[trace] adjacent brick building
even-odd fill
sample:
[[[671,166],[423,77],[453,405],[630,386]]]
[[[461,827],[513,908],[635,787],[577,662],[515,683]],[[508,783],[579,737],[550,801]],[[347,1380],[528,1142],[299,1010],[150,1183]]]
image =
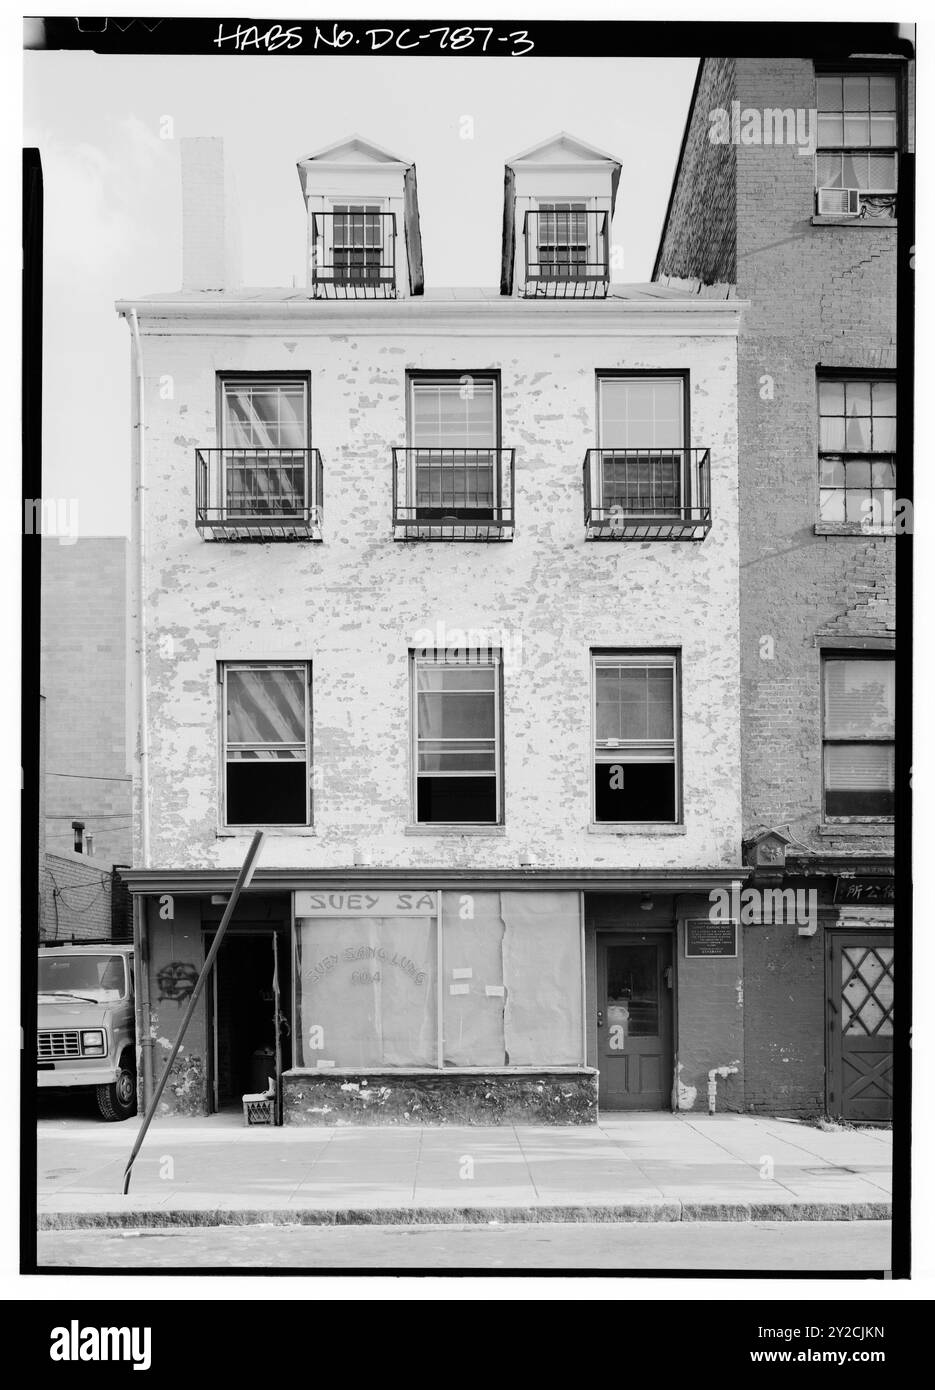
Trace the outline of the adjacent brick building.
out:
[[[818,913],[764,923],[752,904],[744,927],[745,1103],[748,1109],[805,1115],[825,1110],[850,1118],[887,1119],[892,1097],[895,554],[906,519],[896,478],[898,181],[900,164],[912,147],[912,71],[894,31],[892,52],[851,58],[843,25],[841,57],[822,60],[708,58],[701,62],[654,273],[659,282],[704,296],[739,296],[747,302],[739,345],[743,814],[746,855],[759,888],[815,890]]]
[[[41,663],[43,768],[41,782],[43,848],[40,869],[40,934],[43,940],[75,938],[127,938],[130,928],[126,889],[116,881],[115,866],[129,864],[131,855],[132,781],[127,718],[127,540],[121,537],[87,537],[68,544],[52,537],[42,541]],[[80,823],[78,853],[73,822]]]

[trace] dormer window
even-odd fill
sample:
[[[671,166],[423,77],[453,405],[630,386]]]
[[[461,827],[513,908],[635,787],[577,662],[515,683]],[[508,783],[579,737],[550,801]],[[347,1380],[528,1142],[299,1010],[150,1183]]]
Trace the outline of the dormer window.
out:
[[[517,156],[506,166],[501,294],[517,294],[526,298],[604,297],[609,293],[611,223],[621,166],[614,158],[569,135],[563,133]]]
[[[308,281],[311,297],[333,299],[402,298],[423,293],[423,273],[415,166],[358,136],[351,136],[299,161],[298,170],[308,216]]]

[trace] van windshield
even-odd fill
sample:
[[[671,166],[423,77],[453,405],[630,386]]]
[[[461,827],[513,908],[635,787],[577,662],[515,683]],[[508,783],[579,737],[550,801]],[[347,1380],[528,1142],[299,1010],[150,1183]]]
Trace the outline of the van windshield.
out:
[[[38,982],[39,994],[55,994],[75,996],[99,1002],[113,1002],[126,997],[126,972],[123,956],[114,954],[93,954],[71,955],[57,953],[53,956],[41,956],[38,963]]]

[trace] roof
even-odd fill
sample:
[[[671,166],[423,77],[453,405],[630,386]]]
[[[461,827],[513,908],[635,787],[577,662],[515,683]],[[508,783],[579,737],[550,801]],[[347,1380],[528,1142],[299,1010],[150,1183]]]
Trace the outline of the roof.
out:
[[[336,301],[313,299],[306,287],[243,287],[235,290],[185,290],[148,294],[117,303],[118,312],[127,312],[139,304],[176,306],[238,305],[331,304]],[[591,307],[614,301],[672,301],[688,303],[701,297],[687,288],[665,285],[658,282],[629,284],[612,284],[606,299],[570,300],[549,300],[550,304],[572,304],[585,302]],[[540,302],[520,300],[503,295],[497,287],[438,287],[424,291],[420,302],[512,304]],[[350,304],[379,303],[401,307],[413,301],[388,299],[384,301],[346,301]]]

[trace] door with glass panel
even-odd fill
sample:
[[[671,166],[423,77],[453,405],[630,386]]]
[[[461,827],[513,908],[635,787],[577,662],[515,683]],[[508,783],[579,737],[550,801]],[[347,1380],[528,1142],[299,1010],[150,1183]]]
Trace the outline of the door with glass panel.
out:
[[[598,377],[598,440],[600,451],[600,504],[606,517],[678,518],[682,509],[691,505],[686,464],[685,380],[680,376],[612,376]]]
[[[673,1078],[672,995],[673,974],[671,934],[660,932],[597,933],[598,996],[597,1028],[600,1108],[611,1110],[640,1109],[670,1109]]]
[[[303,379],[225,378],[221,384],[221,423],[223,519],[234,520],[259,514],[288,517],[303,513],[309,504],[308,442],[309,438],[308,383]]]
[[[416,520],[494,520],[500,497],[498,379],[492,375],[460,373],[449,377],[410,377],[410,448],[408,452],[407,505],[415,508]]]
[[[828,932],[828,1108],[830,1114],[851,1121],[889,1121],[892,1117],[893,1083],[894,977],[893,934],[884,931],[850,932]]]

